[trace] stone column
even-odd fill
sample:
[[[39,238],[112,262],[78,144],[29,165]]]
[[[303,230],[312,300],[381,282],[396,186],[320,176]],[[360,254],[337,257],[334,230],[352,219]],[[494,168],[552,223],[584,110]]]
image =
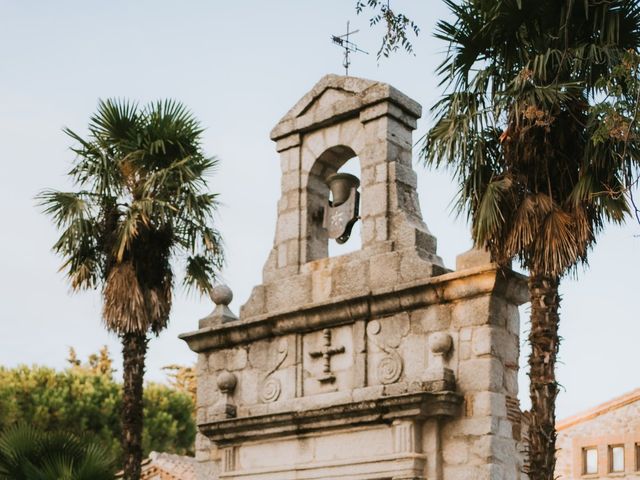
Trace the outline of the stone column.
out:
[[[300,263],[300,236],[302,227],[300,210],[301,204],[300,151],[301,137],[297,132],[278,140],[276,147],[281,159],[281,196],[277,206],[278,216],[274,240],[274,245],[271,253],[263,270],[263,274],[265,281],[285,275],[298,273]]]

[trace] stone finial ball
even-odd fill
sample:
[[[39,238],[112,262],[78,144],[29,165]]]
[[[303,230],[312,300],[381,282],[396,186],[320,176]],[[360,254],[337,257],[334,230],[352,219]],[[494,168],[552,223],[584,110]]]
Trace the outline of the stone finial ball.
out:
[[[430,342],[430,348],[433,353],[445,355],[451,350],[453,344],[451,335],[443,332],[436,332],[431,335],[429,340]]]
[[[219,284],[211,289],[210,296],[213,301],[216,305],[229,305],[233,299],[233,295],[232,291],[228,286],[223,284]]]
[[[235,388],[237,383],[237,379],[236,375],[232,373],[227,371],[223,371],[218,375],[217,380],[217,385],[221,392],[225,393],[229,393],[233,392]]]

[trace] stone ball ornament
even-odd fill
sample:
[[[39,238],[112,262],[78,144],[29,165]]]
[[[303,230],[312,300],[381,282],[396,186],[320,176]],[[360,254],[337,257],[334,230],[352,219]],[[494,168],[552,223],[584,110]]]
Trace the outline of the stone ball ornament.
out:
[[[233,299],[233,292],[228,286],[223,284],[219,284],[212,288],[210,292],[210,296],[213,302],[217,305],[229,305]]]
[[[228,394],[232,393],[235,389],[237,384],[237,379],[236,375],[232,373],[227,371],[223,371],[218,375],[217,380],[217,385],[219,389],[222,393]]]
[[[430,335],[429,342],[431,351],[435,354],[444,355],[448,354],[451,350],[453,345],[452,337],[447,333],[441,332],[437,332]]]

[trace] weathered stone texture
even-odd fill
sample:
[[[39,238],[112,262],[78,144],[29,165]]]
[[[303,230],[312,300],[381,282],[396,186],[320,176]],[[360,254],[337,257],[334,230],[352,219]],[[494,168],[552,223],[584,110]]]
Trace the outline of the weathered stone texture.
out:
[[[508,414],[507,399],[517,397],[518,305],[526,300],[525,280],[513,272],[500,270],[479,252],[463,254],[458,272],[447,271],[436,252],[437,242],[422,220],[411,159],[412,135],[421,107],[389,85],[348,77],[327,76],[280,121],[271,134],[281,155],[282,186],[274,244],[263,271],[263,283],[255,288],[236,321],[203,323],[200,330],[182,336],[199,355],[197,417],[200,433],[196,451],[202,470],[199,478],[270,480],[347,478],[407,480],[510,479],[520,478],[519,417]],[[360,157],[362,250],[329,259],[327,230],[321,224],[330,194],[325,180],[353,156]]]

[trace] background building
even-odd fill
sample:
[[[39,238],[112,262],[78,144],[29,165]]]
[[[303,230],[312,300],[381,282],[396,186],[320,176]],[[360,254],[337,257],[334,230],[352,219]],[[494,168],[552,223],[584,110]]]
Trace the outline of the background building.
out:
[[[195,468],[196,462],[193,457],[178,455],[167,453],[151,452],[148,458],[143,461],[141,475],[141,480],[195,480]],[[123,472],[121,471],[116,475],[116,479],[122,478]]]
[[[558,436],[557,446],[558,452],[556,471],[559,479],[599,478],[634,479],[640,478],[640,388],[631,392],[559,422],[557,426]]]

